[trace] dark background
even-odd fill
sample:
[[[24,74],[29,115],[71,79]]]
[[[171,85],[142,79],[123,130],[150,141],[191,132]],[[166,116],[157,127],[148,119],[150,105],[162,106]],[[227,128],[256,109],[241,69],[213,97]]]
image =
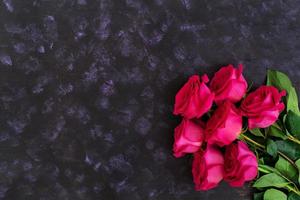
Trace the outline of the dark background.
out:
[[[221,66],[229,63],[245,65],[244,73],[249,83],[262,84],[268,67],[286,72],[300,90],[300,26],[300,2],[293,0],[263,1],[225,0],[94,0],[0,0],[0,199],[31,199],[52,200],[103,199],[107,200],[120,199],[145,199],[230,200],[251,199],[251,191],[249,187],[234,189],[223,183],[217,189],[206,192],[194,192],[191,172],[191,161],[189,157],[175,159],[172,155],[173,129],[179,122],[179,118],[172,116],[172,111],[175,94],[190,75],[208,73],[210,77]]]

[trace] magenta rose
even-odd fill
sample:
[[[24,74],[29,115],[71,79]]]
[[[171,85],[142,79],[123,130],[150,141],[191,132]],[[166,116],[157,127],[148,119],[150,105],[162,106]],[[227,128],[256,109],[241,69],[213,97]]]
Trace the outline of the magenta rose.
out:
[[[210,144],[216,144],[221,147],[229,144],[235,140],[241,132],[242,130],[242,117],[239,111],[231,102],[227,101],[226,101],[218,107],[211,117],[207,122],[205,131],[206,141]]]
[[[189,79],[187,83],[182,87],[176,95],[175,100],[175,104],[174,113],[175,115],[179,115],[179,114],[188,119],[201,117],[204,114],[211,108],[213,102],[214,96],[214,95],[207,86],[206,84],[209,80],[207,76],[207,75],[202,76],[200,82],[200,79],[198,75],[194,75],[189,78]]]
[[[283,102],[281,101],[282,97],[286,95],[286,91],[279,92],[278,89],[272,86],[262,86],[258,88],[258,89],[251,93],[242,101],[241,108],[243,115],[248,118],[248,125],[249,129],[258,128],[265,128],[271,125],[276,122],[279,116],[280,112],[284,110],[285,106]]]
[[[219,104],[224,101],[228,100],[234,103],[237,102],[242,99],[242,98],[245,94],[248,86],[246,81],[242,74],[242,65],[240,65],[236,70],[233,66],[233,65],[229,65],[225,67],[223,67],[217,72],[215,74],[210,84],[210,88],[215,94],[215,99],[214,99],[217,104]]]
[[[204,139],[204,123],[199,120],[197,120],[197,122],[187,119],[183,119],[181,123],[175,129],[175,134],[174,139],[175,139],[173,147],[174,156],[177,157],[181,157],[187,153],[192,153],[197,152],[200,148]]]
[[[194,154],[194,158],[192,166],[192,170],[193,178],[195,185],[195,190],[208,190],[213,188],[216,187],[223,178],[224,168],[224,159],[222,154],[220,150],[216,147],[212,145],[208,145],[205,151],[201,150],[195,153]]]
[[[226,147],[225,155],[224,172],[224,180],[228,182],[231,186],[236,187],[242,187],[246,181],[250,181],[254,179],[257,175],[258,169],[258,163],[256,157],[253,152],[249,150],[249,149],[245,143],[241,141],[234,143]]]

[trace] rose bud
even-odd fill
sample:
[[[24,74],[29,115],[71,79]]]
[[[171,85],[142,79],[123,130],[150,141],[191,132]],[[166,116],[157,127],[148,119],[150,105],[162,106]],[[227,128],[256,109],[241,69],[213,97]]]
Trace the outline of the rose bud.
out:
[[[206,141],[211,144],[216,144],[221,147],[229,144],[235,140],[241,132],[242,130],[242,117],[239,111],[231,102],[227,101],[226,101],[218,107],[209,120],[208,120],[205,131]]]
[[[199,120],[197,122],[187,119],[183,119],[181,123],[175,129],[175,134],[174,139],[175,139],[173,147],[174,156],[177,157],[181,157],[187,153],[192,153],[197,152],[200,148],[204,139],[204,123]]]
[[[214,95],[206,85],[206,84],[209,80],[207,76],[207,75],[202,76],[200,82],[200,79],[198,75],[194,75],[189,78],[189,79],[187,83],[182,87],[176,95],[175,99],[175,103],[174,114],[176,115],[180,114],[184,117],[189,119],[194,118],[198,118],[202,116],[204,114],[211,108],[213,101]]]
[[[194,158],[192,166],[192,170],[193,178],[195,185],[195,190],[208,190],[213,188],[216,187],[223,178],[224,168],[224,159],[222,154],[220,150],[216,147],[212,145],[207,145],[207,147],[205,151],[201,150],[195,153],[194,154]]]
[[[286,96],[286,92],[284,91],[279,92],[278,89],[272,86],[261,86],[256,90],[248,95],[242,102],[241,106],[242,114],[248,118],[248,125],[249,129],[258,128],[265,128],[271,125],[276,122],[279,116],[280,112],[284,110],[285,106],[281,101],[282,96]]]
[[[217,104],[219,104],[224,101],[228,100],[234,103],[237,102],[242,99],[242,98],[245,94],[247,90],[248,85],[245,79],[242,74],[243,68],[241,64],[236,70],[233,66],[233,65],[229,65],[225,67],[223,67],[217,72],[215,74],[210,84],[210,88],[215,94],[215,99],[214,99]]]
[[[225,155],[224,174],[224,180],[228,182],[231,186],[236,187],[242,187],[245,182],[253,180],[257,175],[258,169],[258,163],[256,157],[253,152],[249,150],[249,149],[245,143],[241,141],[238,141],[240,142],[230,144],[230,145],[226,147]]]

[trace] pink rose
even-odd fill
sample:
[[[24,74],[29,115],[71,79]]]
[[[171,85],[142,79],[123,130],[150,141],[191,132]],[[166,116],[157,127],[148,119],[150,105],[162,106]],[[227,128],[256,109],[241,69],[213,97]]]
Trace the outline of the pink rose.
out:
[[[233,143],[230,145],[226,147],[225,155],[224,174],[224,180],[228,182],[231,186],[236,187],[242,187],[245,182],[246,181],[250,181],[254,179],[257,175],[258,169],[258,163],[255,155],[249,149],[245,143],[241,141],[240,141],[236,143],[238,144]]]
[[[223,178],[224,168],[224,159],[222,154],[220,150],[214,146],[210,145],[208,145],[205,151],[200,151],[196,153],[194,153],[194,158],[192,166],[192,170],[193,178],[195,185],[195,190],[208,190],[213,188],[216,187]]]
[[[187,119],[183,119],[179,126],[178,125],[175,129],[175,134],[174,139],[175,139],[173,147],[174,156],[176,157],[180,157],[186,154],[187,153],[193,153],[199,150],[202,143],[204,139],[204,123],[199,120],[197,122]]]
[[[228,100],[234,103],[240,100],[245,95],[248,86],[246,81],[242,74],[242,65],[240,65],[236,70],[233,66],[233,65],[229,65],[225,67],[223,67],[217,72],[215,74],[210,84],[210,88],[215,94],[215,101],[218,105],[219,104],[223,101]]]
[[[248,95],[242,102],[241,107],[242,112],[244,116],[248,117],[248,125],[249,129],[258,128],[265,128],[273,124],[278,118],[281,111],[284,110],[285,106],[281,101],[281,97],[286,95],[286,91],[279,92],[278,89],[272,86],[261,86],[256,90]]]
[[[206,137],[207,142],[211,144],[217,144],[218,146],[222,146],[227,145],[234,141],[242,131],[242,117],[239,112],[236,108],[231,102],[227,101],[226,101],[218,107],[209,120],[208,120],[205,131]]]
[[[200,82],[200,79],[198,75],[194,75],[189,78],[189,79],[176,95],[175,99],[175,103],[174,114],[176,115],[180,114],[184,117],[189,119],[194,118],[198,118],[202,116],[204,114],[211,108],[213,101],[214,95],[206,85],[206,84],[209,80],[207,76],[207,75],[202,76]]]

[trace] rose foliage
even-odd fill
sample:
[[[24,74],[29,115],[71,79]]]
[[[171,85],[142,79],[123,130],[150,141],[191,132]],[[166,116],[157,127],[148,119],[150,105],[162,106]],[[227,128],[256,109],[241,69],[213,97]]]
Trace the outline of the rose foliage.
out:
[[[173,152],[176,159],[191,154],[192,162],[192,172],[195,189],[201,191],[215,188],[223,180],[233,187],[242,187],[247,181],[255,188],[254,200],[295,200],[300,198],[300,113],[298,105],[298,97],[296,91],[287,75],[281,72],[273,70],[268,70],[266,84],[254,89],[248,87],[248,83],[243,75],[243,66],[239,65],[236,69],[233,65],[227,65],[218,70],[210,81],[207,75],[192,75],[175,96],[174,114],[182,117],[181,122],[175,129]]]

